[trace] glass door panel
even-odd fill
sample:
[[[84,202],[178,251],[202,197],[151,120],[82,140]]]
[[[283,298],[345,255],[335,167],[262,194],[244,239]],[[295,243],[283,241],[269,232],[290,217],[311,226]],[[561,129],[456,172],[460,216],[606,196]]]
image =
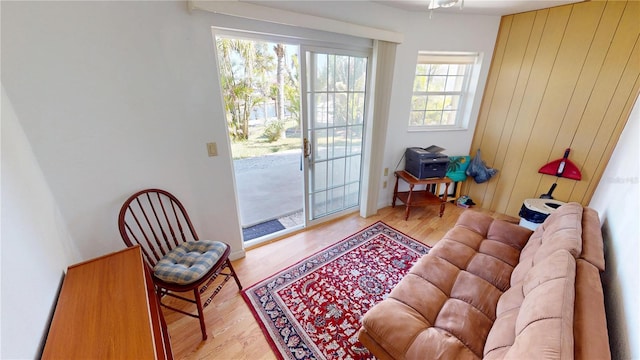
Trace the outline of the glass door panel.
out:
[[[310,211],[309,219],[313,220],[359,206],[364,121],[367,73],[367,57],[341,54],[332,52],[305,51],[305,59],[307,84],[303,86],[304,90],[303,99],[307,102],[306,109],[305,133],[310,147],[305,153],[308,176],[307,193]]]

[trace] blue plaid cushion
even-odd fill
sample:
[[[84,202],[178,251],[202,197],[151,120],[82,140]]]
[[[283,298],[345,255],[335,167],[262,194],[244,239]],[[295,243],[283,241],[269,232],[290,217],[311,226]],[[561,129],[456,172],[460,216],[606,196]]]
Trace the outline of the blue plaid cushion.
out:
[[[163,281],[182,285],[193,283],[203,277],[218,261],[226,249],[228,245],[218,241],[200,240],[186,242],[177,247],[163,257],[154,267],[154,275]]]

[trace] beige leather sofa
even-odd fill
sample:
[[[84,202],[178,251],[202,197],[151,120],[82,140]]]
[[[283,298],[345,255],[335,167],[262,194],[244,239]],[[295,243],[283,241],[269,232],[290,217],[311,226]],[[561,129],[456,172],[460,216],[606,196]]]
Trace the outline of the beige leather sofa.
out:
[[[461,215],[456,224],[428,253],[419,260],[385,300],[377,304],[364,315],[359,335],[360,340],[378,359],[610,359],[610,355],[600,272],[604,270],[603,242],[597,213],[576,203],[570,203],[559,208],[534,232],[514,224],[494,219],[486,214],[468,210]]]

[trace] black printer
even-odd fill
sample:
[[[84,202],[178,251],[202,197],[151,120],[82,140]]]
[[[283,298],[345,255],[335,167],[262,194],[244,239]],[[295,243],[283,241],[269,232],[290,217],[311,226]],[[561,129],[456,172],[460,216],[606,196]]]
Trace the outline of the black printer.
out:
[[[440,153],[443,149],[436,146],[432,146],[425,149],[417,147],[411,147],[406,149],[405,156],[405,170],[418,179],[435,178],[434,177],[442,178],[446,176],[449,163],[449,159],[447,155]]]

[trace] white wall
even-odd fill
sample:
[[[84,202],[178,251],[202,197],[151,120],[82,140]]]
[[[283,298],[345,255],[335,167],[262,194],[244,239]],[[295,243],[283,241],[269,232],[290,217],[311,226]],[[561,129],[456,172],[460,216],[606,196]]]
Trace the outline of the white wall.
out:
[[[14,110],[2,86],[2,125],[1,129],[2,153],[1,162],[2,166],[1,189],[2,198],[1,233],[1,266],[0,317],[1,321],[0,342],[0,358],[7,359],[36,358],[39,350],[64,272],[69,264],[79,261],[79,255],[74,245]]]
[[[64,217],[83,257],[88,258],[118,249],[123,246],[116,229],[116,220],[120,205],[129,194],[144,187],[162,187],[177,194],[188,206],[202,237],[210,237],[230,242],[236,256],[242,256],[242,245],[231,171],[232,165],[222,109],[210,27],[223,17],[201,11],[187,12],[186,2],[2,2],[2,79]],[[480,51],[490,58],[500,17],[435,14],[431,21],[426,13],[416,14],[392,9],[381,5],[350,2],[333,7],[311,2],[296,2],[297,6],[311,7],[317,14],[405,33],[405,41],[398,49],[387,143],[374,145],[387,147],[384,166],[393,169],[406,146],[439,144],[451,154],[467,152],[471,140],[474,122],[466,132],[406,133],[412,79],[418,50],[463,50]],[[220,157],[207,158],[205,142],[217,141]],[[383,203],[390,201],[389,187],[381,190]]]
[[[595,193],[589,205],[598,211],[603,225],[603,234],[605,241],[606,269],[603,279],[606,301],[608,323],[613,359],[640,359],[640,289],[640,237],[640,194],[639,190],[640,168],[640,98],[638,98]]]
[[[499,26],[500,16],[460,16],[435,13],[430,21],[424,14],[414,14],[415,20],[407,22],[403,32],[415,35],[407,38],[405,42],[398,46],[393,84],[393,97],[390,106],[390,115],[385,152],[384,168],[389,168],[389,174],[385,179],[389,186],[381,191],[379,198],[379,207],[390,206],[395,179],[392,171],[404,169],[404,160],[399,164],[407,147],[425,147],[436,145],[446,149],[444,153],[451,156],[458,155],[469,155],[471,143],[473,137]],[[409,132],[408,127],[412,90],[418,51],[422,50],[433,51],[460,51],[479,52],[482,57],[481,66],[474,75],[479,77],[468,121],[468,128],[463,130]],[[420,20],[421,15],[424,19]]]
[[[189,14],[185,2],[2,2],[2,79],[71,233],[84,259],[93,257],[125,247],[117,231],[117,217],[121,204],[131,193],[146,187],[160,187],[172,192],[185,203],[202,238],[218,239],[232,244],[232,256],[242,256],[243,250],[231,174],[232,170],[225,124],[221,112],[221,103],[208,14]],[[206,142],[218,142],[219,157],[207,157]]]

